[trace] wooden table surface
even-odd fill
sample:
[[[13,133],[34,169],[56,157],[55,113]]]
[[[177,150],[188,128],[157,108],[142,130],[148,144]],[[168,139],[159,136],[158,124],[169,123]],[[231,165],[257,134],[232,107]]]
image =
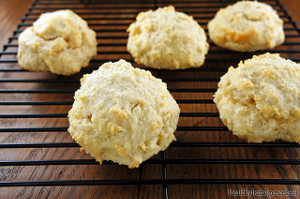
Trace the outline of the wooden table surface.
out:
[[[18,116],[5,118],[5,114],[66,114],[72,105],[66,105],[20,105],[16,106],[8,105],[0,105],[0,170],[0,182],[60,181],[69,180],[85,180],[85,182],[99,180],[106,180],[110,181],[119,180],[142,180],[145,184],[121,185],[107,185],[41,186],[0,186],[0,198],[162,198],[165,187],[160,183],[146,184],[147,180],[162,179],[162,165],[149,162],[137,169],[132,169],[114,164],[97,165],[93,163],[89,164],[54,164],[30,165],[23,163],[15,166],[15,161],[65,160],[84,160],[93,161],[91,157],[79,151],[79,147],[39,147],[19,148],[6,147],[2,144],[27,143],[73,143],[71,136],[65,131],[50,131],[26,130],[26,128],[43,127],[41,128],[68,127],[68,121],[66,117],[50,117],[40,118],[32,117],[24,118]],[[298,180],[300,176],[299,158],[300,152],[298,145],[283,147],[280,142],[278,147],[255,146],[239,147],[235,145],[231,147],[179,147],[169,147],[165,154],[167,159],[179,161],[183,159],[192,160],[201,160],[202,162],[186,164],[172,163],[166,165],[168,179],[198,179],[207,180],[207,183],[168,183],[167,188],[169,198],[232,198],[232,190],[274,191],[291,192],[287,198],[300,198],[300,184],[280,184],[257,183],[249,184],[248,179],[283,180]],[[45,89],[76,90],[79,86],[78,81],[63,83],[58,82],[62,80],[79,79],[85,72],[69,77],[58,76],[48,73],[39,73],[18,71],[14,72],[8,72],[0,71],[0,79],[51,79],[55,82],[17,82],[1,81],[0,90],[18,89],[25,90]],[[0,47],[5,44],[27,12],[33,1],[0,0]],[[177,131],[176,136],[179,143],[199,142],[208,143],[245,143],[228,132],[221,129],[212,131],[194,130]],[[72,101],[73,92],[53,93],[20,93],[4,91],[0,93],[0,103],[4,101],[27,101],[31,102],[46,101]],[[219,71],[177,71],[173,72],[152,70],[153,74],[163,79],[196,78],[212,78],[219,77],[226,72],[228,66],[222,67],[222,62],[211,67],[223,69]],[[179,126],[207,127],[223,126],[218,117],[180,117]],[[168,81],[168,88],[173,90],[186,88],[199,89],[215,89],[217,85],[216,81],[207,82],[203,81]],[[215,104],[206,104],[180,103],[182,113],[217,112]],[[300,0],[279,0],[295,22],[300,26]],[[189,99],[199,100],[206,99],[212,99],[213,92],[171,92],[176,100]],[[113,46],[99,48],[100,55],[95,59],[132,59],[129,54],[100,54],[104,51],[125,51],[124,47]],[[15,59],[15,55],[0,56],[0,70],[4,68],[19,69],[17,62],[1,62],[1,60]],[[299,46],[288,45],[277,48],[281,50],[298,50]],[[237,53],[229,56],[242,59],[253,55]],[[208,183],[218,179],[233,180],[232,183]],[[208,55],[208,59],[222,59],[226,54],[216,55]],[[300,41],[300,38],[288,37],[287,42]],[[241,163],[226,163],[226,160],[241,160]],[[161,153],[155,156],[152,160],[159,160],[163,157]],[[99,42],[113,43],[117,40],[107,39]],[[96,61],[90,65],[95,68],[101,61]],[[300,53],[294,53],[291,57],[300,58]],[[251,163],[243,162],[243,160],[259,160]],[[7,130],[3,128],[20,128],[21,130]],[[7,51],[16,51],[17,47],[12,47]],[[268,160],[272,163],[258,162],[261,160]],[[219,163],[211,163],[212,159],[220,161]],[[246,179],[245,183],[233,181]],[[14,161],[11,166],[6,161]],[[17,44],[16,39],[11,42]],[[219,49],[213,45],[212,49]],[[291,56],[283,53],[285,57]],[[273,198],[279,197],[278,193]],[[126,42],[125,38],[121,42]]]

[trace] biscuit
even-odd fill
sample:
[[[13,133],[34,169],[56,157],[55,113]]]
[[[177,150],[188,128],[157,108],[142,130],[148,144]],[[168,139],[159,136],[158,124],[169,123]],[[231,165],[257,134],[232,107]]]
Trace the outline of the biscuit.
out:
[[[237,68],[230,67],[227,73],[221,79],[218,85],[218,89],[214,96],[214,100],[220,113],[220,117],[224,124],[238,137],[246,139],[250,142],[260,143],[264,141],[269,142],[279,140],[291,142],[300,142],[300,65],[286,59],[281,58],[278,54],[271,54],[267,53],[259,56],[253,56],[253,58],[239,63]]]
[[[96,34],[93,30],[89,29],[87,23],[76,14],[70,10],[62,10],[54,12],[42,14],[37,21],[33,23],[33,26],[27,28],[20,34],[19,38],[18,61],[19,65],[26,70],[44,72],[49,71],[55,74],[64,75],[71,75],[80,71],[82,67],[87,67],[91,58],[97,54],[97,45]]]
[[[192,17],[180,12],[176,12],[173,6],[168,6],[170,7],[159,8],[155,11],[140,12],[135,22],[131,24],[127,30],[129,32],[129,36],[127,45],[127,49],[134,58],[135,62],[143,64],[149,67],[160,69],[182,69],[194,67],[200,67],[204,62],[209,46],[206,40],[206,36],[204,31],[201,27]]]
[[[216,15],[208,24],[209,38],[217,45],[221,47],[230,49],[234,51],[249,52],[253,52],[259,50],[273,49],[275,47],[283,43],[285,37],[283,27],[283,22],[273,8],[267,4],[255,1],[240,1],[231,6],[219,10]]]
[[[142,69],[134,69],[131,64],[123,60],[114,63],[110,62],[103,65],[96,71],[90,74],[84,76],[81,80],[81,87],[75,94],[75,100],[73,106],[68,115],[70,126],[68,130],[74,139],[81,145],[84,150],[101,163],[104,160],[111,160],[120,164],[127,165],[131,168],[138,167],[141,163],[160,151],[165,150],[172,141],[175,140],[174,132],[177,126],[180,111],[179,107],[167,89],[166,84],[159,79],[152,76],[150,72]]]

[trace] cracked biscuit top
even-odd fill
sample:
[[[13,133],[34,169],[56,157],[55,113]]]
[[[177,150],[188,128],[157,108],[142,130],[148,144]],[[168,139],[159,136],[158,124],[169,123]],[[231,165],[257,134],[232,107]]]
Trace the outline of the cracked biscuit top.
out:
[[[272,49],[277,46],[283,43],[285,37],[283,27],[283,22],[273,8],[267,4],[255,1],[240,1],[235,4],[219,10],[216,15],[208,24],[209,37],[218,46],[236,51],[249,52],[260,50]]]
[[[207,42],[205,33],[201,26],[191,17],[181,12],[176,12],[173,6],[159,8],[154,11],[141,12],[137,17],[135,22],[130,25],[128,29],[129,35],[127,46],[127,49],[135,59],[135,62],[143,64],[146,66],[159,69],[182,69],[194,67],[199,67],[203,65],[209,46]]]
[[[122,60],[114,63],[110,62],[103,65],[97,70],[90,74],[84,76],[81,80],[81,87],[75,94],[75,100],[73,106],[68,115],[70,126],[68,130],[74,139],[81,145],[84,150],[101,163],[104,160],[111,160],[120,164],[127,165],[131,168],[137,167],[144,161],[161,151],[166,149],[175,138],[174,133],[176,129],[180,111],[179,107],[167,89],[166,84],[156,78],[148,71],[133,68],[130,63]]]
[[[33,22],[33,26],[27,28],[21,33],[19,37],[18,62],[21,67],[27,70],[34,71],[42,71],[44,72],[49,71],[56,74],[63,75],[71,75],[80,71],[81,67],[87,67],[91,58],[97,54],[97,41],[95,32],[89,28],[86,22],[76,14],[70,10],[61,10],[58,11],[42,14],[37,21]]]
[[[300,143],[300,65],[286,59],[281,58],[278,54],[271,54],[267,53],[259,56],[253,56],[253,58],[239,63],[237,68],[230,67],[227,73],[221,79],[218,85],[218,90],[214,96],[214,100],[220,113],[220,117],[225,125],[236,135],[246,139],[250,142],[256,142],[260,143],[264,141],[273,141],[280,140]]]

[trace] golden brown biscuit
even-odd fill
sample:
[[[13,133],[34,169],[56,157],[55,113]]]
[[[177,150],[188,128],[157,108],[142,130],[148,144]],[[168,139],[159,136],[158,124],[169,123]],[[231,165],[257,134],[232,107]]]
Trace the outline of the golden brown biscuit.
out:
[[[91,58],[97,54],[97,44],[96,35],[94,31],[88,28],[88,24],[71,10],[61,10],[53,12],[42,14],[38,20],[32,24],[34,25],[27,28],[20,34],[19,38],[18,61],[20,66],[26,70],[35,71],[49,71],[56,74],[63,75],[70,75],[79,72],[82,67],[87,67]]]
[[[240,1],[231,6],[219,10],[216,15],[208,24],[209,37],[216,45],[236,51],[249,52],[260,50],[272,49],[277,46],[282,44],[284,41],[284,37],[283,22],[273,8],[267,4],[255,1]]]
[[[230,67],[227,73],[221,79],[218,85],[218,89],[214,96],[214,100],[220,113],[220,117],[225,125],[236,135],[241,138],[245,138],[250,142],[260,143],[264,141],[275,141],[280,139],[284,141],[300,143],[300,65],[288,60],[282,58],[277,54],[271,54],[267,53],[259,56],[255,56],[251,59],[239,63],[237,68]]]
[[[183,69],[193,67],[199,67],[203,65],[209,46],[206,40],[206,36],[203,29],[201,27],[192,17],[180,12],[176,12],[173,6],[168,6],[170,7],[159,8],[155,11],[141,12],[137,17],[136,22],[132,23],[128,29],[129,35],[127,46],[127,49],[135,59],[136,63],[141,63],[147,66],[159,69]]]
[[[84,76],[81,81],[81,88],[75,94],[75,100],[72,108],[69,113],[69,120],[70,124],[69,131],[73,138],[82,146],[84,150],[101,163],[104,160],[111,160],[117,163],[127,165],[131,168],[138,167],[141,163],[160,151],[166,149],[175,138],[174,133],[176,129],[180,110],[176,102],[167,89],[166,84],[159,79],[152,76],[150,72],[140,69],[134,69],[131,64],[123,60],[114,63],[110,62],[103,65],[96,71],[91,74]]]

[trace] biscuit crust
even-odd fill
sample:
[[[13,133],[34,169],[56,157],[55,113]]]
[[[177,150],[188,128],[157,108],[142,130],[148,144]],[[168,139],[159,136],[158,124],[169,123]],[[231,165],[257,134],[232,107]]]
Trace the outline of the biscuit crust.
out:
[[[135,59],[135,62],[143,64],[149,67],[160,69],[182,69],[194,67],[199,67],[203,65],[209,46],[206,40],[206,36],[204,31],[201,27],[192,17],[180,12],[176,12],[173,6],[159,8],[154,11],[141,12],[137,17],[135,22],[131,24],[127,30],[129,32],[129,36],[127,45],[127,49]]]
[[[247,52],[253,52],[259,50],[273,49],[275,47],[282,44],[285,38],[283,27],[283,22],[273,8],[267,4],[255,1],[240,1],[231,6],[219,10],[216,15],[208,24],[209,37],[216,45],[236,51]]]
[[[114,63],[110,62],[103,65],[96,71],[90,74],[84,76],[81,80],[81,88],[75,94],[75,100],[73,106],[68,115],[70,126],[68,130],[74,139],[81,145],[84,150],[101,163],[104,160],[110,160],[123,165],[127,165],[131,168],[139,167],[141,163],[161,151],[166,149],[175,138],[174,133],[177,126],[180,111],[179,107],[167,89],[166,84],[159,79],[153,77],[150,72],[140,69],[134,69],[131,64],[123,60]]]
[[[40,71],[45,72],[49,71],[52,73],[62,75],[71,75],[79,72],[82,67],[87,67],[91,58],[97,54],[97,45],[96,34],[93,30],[89,29],[87,23],[76,14],[70,10],[62,10],[53,12],[42,14],[37,21],[33,23],[33,26],[27,28],[20,34],[19,38],[18,61],[19,65],[24,69],[32,71]]]
[[[282,58],[277,54],[271,54],[267,53],[259,56],[253,56],[253,58],[240,63],[237,68],[230,67],[227,73],[221,79],[218,85],[218,89],[214,96],[214,100],[220,113],[220,117],[223,122],[234,134],[251,142],[260,143],[264,141],[269,142],[279,140],[291,142],[300,142],[300,65],[288,60]]]

